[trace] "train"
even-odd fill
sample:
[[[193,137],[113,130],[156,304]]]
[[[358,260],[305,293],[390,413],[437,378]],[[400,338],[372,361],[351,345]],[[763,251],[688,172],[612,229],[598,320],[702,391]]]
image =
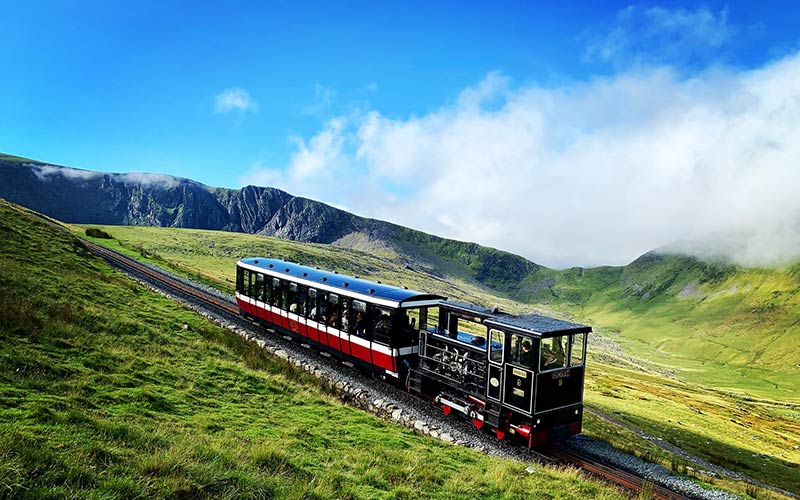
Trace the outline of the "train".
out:
[[[582,429],[583,395],[588,335],[592,327],[536,314],[515,315],[430,294],[272,258],[251,257],[239,260],[236,265],[236,300],[241,315],[345,360],[370,375],[386,379],[419,396],[436,402],[447,415],[454,413],[471,420],[475,427],[494,432],[497,438],[517,441],[532,449],[580,433]]]

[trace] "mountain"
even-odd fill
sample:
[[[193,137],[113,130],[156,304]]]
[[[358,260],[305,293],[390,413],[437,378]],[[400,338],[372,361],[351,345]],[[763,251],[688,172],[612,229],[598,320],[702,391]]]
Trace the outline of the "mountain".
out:
[[[130,173],[124,174],[96,172],[52,165],[24,158],[0,154],[0,197],[65,222],[116,225],[141,225],[219,230],[267,235],[302,242],[331,244],[370,252],[408,266],[441,276],[452,275],[495,289],[499,294],[514,293],[521,278],[550,271],[519,256],[475,244],[445,239],[382,221],[360,217],[317,201],[293,196],[276,188],[249,186],[237,190],[210,187],[191,180],[158,174]]]

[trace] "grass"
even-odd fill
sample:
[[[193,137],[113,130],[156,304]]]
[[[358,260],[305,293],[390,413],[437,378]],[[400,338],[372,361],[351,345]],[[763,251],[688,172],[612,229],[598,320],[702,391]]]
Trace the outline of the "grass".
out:
[[[498,459],[426,438],[339,403],[310,377],[169,300],[142,288],[94,257],[71,235],[24,210],[0,201],[0,363],[4,368],[0,373],[0,496],[15,498],[365,498],[526,498],[533,492],[541,498],[623,498],[616,490],[585,479],[578,471],[540,467],[536,474],[527,474],[524,464]]]
[[[624,348],[621,352],[603,352],[595,345],[588,373],[586,399],[589,405],[608,412],[668,441],[677,443],[703,458],[790,490],[798,491],[799,472],[788,465],[799,462],[800,410],[787,391],[766,390],[767,397],[757,391],[750,392],[744,377],[734,369],[730,384],[717,384],[713,378],[707,383],[698,383],[699,375],[687,377],[682,369],[670,378],[662,375],[676,368],[673,357],[656,352],[641,356],[648,348],[646,342],[622,336],[618,330],[603,328],[600,320],[591,323],[606,337],[620,342]],[[234,264],[238,257],[258,255],[273,256],[407,286],[485,305],[498,304],[507,311],[531,311],[528,305],[493,296],[484,289],[453,279],[437,278],[395,266],[391,261],[371,255],[326,245],[312,245],[259,236],[198,230],[103,226],[116,240],[97,241],[141,258],[142,253],[154,263],[202,278],[216,286],[231,290]],[[681,460],[628,433],[610,427],[589,417],[586,422],[588,434],[657,461],[680,472],[687,470]],[[614,313],[640,323],[630,328],[635,329],[650,321],[652,330],[660,335],[664,323],[671,322],[666,311],[658,318],[636,319],[636,311],[595,295],[576,313],[611,320]],[[595,275],[581,278],[593,280],[597,288],[613,283],[615,270],[598,270]],[[745,493],[744,485],[721,484]],[[791,380],[785,382],[785,389],[791,388]],[[664,415],[677,416],[665,420]],[[714,370],[724,371],[724,365]]]

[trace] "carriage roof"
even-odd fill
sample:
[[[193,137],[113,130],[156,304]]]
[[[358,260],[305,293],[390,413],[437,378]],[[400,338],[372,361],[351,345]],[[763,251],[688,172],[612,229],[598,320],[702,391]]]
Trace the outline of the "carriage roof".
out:
[[[289,278],[293,281],[310,286],[337,292],[350,296],[359,296],[364,299],[397,307],[412,306],[419,302],[437,302],[445,298],[434,294],[429,294],[332,272],[288,262],[278,259],[254,257],[242,259],[237,263],[238,266],[261,272],[273,277]]]

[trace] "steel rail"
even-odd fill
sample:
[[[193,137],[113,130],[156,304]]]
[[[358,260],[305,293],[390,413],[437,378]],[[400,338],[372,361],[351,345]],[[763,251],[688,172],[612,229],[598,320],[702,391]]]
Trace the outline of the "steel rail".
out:
[[[551,445],[544,451],[547,455],[569,464],[574,465],[588,472],[601,477],[622,487],[638,492],[642,492],[650,494],[652,498],[660,500],[690,500],[694,498],[659,485],[630,472],[611,466],[591,456],[560,445]]]
[[[654,498],[660,500],[688,500],[692,498],[653,483],[639,476],[603,463],[592,457],[561,446],[552,445],[537,455],[575,466],[629,490],[648,493]],[[237,317],[240,313],[237,305],[174,279],[166,274],[152,269],[133,258],[89,241],[81,239],[90,251],[107,261],[111,264],[124,270],[144,275],[155,282],[213,306]]]

